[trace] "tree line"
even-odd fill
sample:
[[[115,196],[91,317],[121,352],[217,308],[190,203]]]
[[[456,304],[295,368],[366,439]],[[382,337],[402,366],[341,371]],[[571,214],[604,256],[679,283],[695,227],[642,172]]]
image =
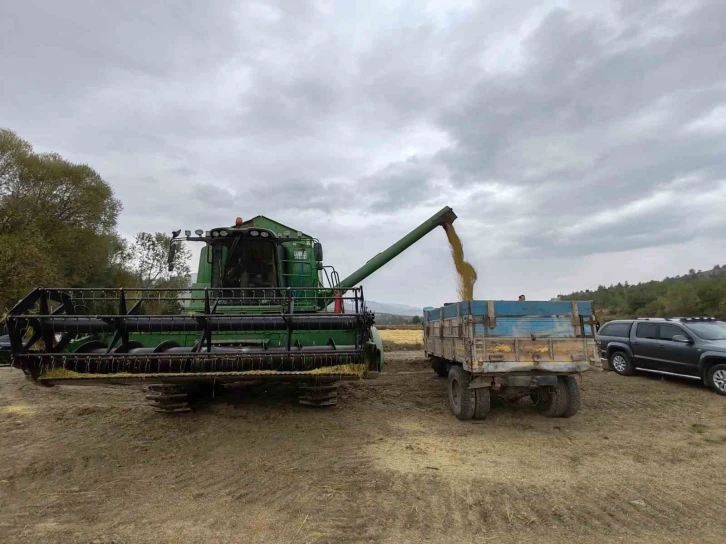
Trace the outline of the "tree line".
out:
[[[174,272],[168,272],[167,258],[170,236],[163,233],[138,232],[132,239],[125,239],[116,228],[122,204],[106,181],[89,165],[72,163],[56,153],[37,153],[30,144],[11,130],[0,128],[0,309],[6,311],[34,287],[187,287],[190,281],[189,250],[181,246],[176,254]]]
[[[704,271],[691,269],[686,275],[665,278],[660,281],[652,281],[631,285],[627,282],[607,287],[601,285],[595,290],[586,290],[558,296],[559,300],[592,300],[601,322],[622,318],[647,317],[710,316],[726,320],[726,266],[716,265],[710,270]]]

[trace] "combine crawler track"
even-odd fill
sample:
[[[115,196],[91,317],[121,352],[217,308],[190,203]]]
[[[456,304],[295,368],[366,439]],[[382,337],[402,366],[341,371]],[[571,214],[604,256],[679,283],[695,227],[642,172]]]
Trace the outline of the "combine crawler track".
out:
[[[186,412],[190,411],[188,392],[187,388],[182,385],[174,384],[156,384],[148,386],[148,394],[146,396],[148,403],[155,412],[172,413]]]
[[[339,382],[331,383],[317,383],[302,385],[299,386],[300,393],[299,400],[299,404],[318,407],[331,406],[337,405]]]

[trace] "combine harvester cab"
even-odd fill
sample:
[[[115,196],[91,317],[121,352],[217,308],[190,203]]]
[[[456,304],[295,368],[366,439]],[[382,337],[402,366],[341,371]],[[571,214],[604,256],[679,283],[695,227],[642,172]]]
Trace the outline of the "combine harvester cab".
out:
[[[596,322],[591,301],[496,301],[476,300],[447,304],[440,308],[427,308],[424,312],[424,348],[434,370],[439,376],[448,378],[450,409],[459,420],[485,419],[490,411],[491,397],[497,396],[511,402],[528,396],[538,412],[550,417],[572,417],[580,408],[580,377],[595,360],[594,334]]]
[[[341,379],[356,379],[382,368],[383,346],[358,283],[431,231],[457,219],[448,206],[340,282],[336,269],[323,265],[323,246],[314,238],[260,215],[244,223],[239,217],[234,226],[194,232],[174,232],[169,254],[170,264],[179,241],[203,242],[196,281],[189,289],[92,289],[36,288],[9,312],[7,323],[11,346],[11,365],[22,370],[29,379],[43,385],[148,383],[150,403],[157,411],[188,411],[189,394],[210,385],[247,381],[271,380],[300,382],[302,404],[325,406],[337,403],[337,386]]]

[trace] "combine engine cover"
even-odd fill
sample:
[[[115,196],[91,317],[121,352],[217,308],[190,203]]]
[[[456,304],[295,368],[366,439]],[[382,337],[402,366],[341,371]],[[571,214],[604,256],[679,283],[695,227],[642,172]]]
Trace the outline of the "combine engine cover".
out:
[[[150,383],[231,382],[261,377],[362,376],[368,369],[377,370],[378,352],[371,336],[374,315],[366,310],[362,290],[359,286],[350,290],[335,307],[329,302],[337,297],[329,288],[167,289],[36,289],[23,299],[9,312],[7,326],[10,338],[12,366],[23,370],[29,379],[48,385],[63,383],[125,383],[139,381]]]

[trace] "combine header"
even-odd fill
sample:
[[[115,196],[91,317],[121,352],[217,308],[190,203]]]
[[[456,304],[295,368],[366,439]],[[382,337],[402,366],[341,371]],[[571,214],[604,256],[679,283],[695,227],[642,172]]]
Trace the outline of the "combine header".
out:
[[[374,324],[374,315],[366,309],[362,288],[357,284],[431,231],[457,219],[451,208],[445,208],[341,281],[333,267],[323,265],[323,249],[318,240],[260,215],[244,223],[239,217],[234,226],[194,232],[174,232],[169,255],[170,264],[179,241],[202,242],[196,283],[188,289],[96,289],[39,288],[27,295],[9,312],[7,326],[10,339],[12,366],[23,370],[27,378],[43,385],[122,384],[141,382],[149,385],[148,399],[157,411],[187,411],[190,393],[208,385],[254,380],[300,381],[302,403],[320,406],[336,404],[339,380],[360,378],[369,371],[378,372],[383,364],[383,346]]]

